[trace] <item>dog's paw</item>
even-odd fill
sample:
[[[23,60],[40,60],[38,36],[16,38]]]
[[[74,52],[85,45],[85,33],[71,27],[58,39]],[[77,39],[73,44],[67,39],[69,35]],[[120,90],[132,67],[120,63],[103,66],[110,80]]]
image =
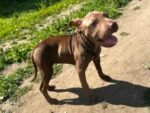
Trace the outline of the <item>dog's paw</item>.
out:
[[[108,82],[112,81],[112,78],[106,75],[102,75],[104,76],[101,76],[101,79]]]
[[[49,85],[47,90],[51,91],[55,90],[56,87],[53,85],[50,86]]]

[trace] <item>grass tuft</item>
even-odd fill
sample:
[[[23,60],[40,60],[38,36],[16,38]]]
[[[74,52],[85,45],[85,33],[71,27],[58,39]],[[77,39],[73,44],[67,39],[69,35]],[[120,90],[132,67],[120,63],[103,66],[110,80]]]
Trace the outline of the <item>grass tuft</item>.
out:
[[[148,63],[141,66],[145,69],[143,70],[150,70],[150,63]]]
[[[28,67],[21,69],[16,70],[16,71],[11,74],[7,76],[3,75],[0,76],[0,102],[3,102],[12,96],[19,87],[19,85],[21,85],[24,79],[29,78],[27,77],[31,76],[32,70],[31,66],[28,66]]]

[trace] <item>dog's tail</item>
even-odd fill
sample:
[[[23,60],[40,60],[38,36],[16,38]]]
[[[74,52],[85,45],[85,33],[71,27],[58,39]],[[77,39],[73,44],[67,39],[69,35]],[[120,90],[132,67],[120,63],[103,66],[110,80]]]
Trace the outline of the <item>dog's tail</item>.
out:
[[[33,53],[35,52],[32,52],[31,57],[32,62],[34,67],[35,72],[34,77],[31,81],[32,82],[36,79],[37,75],[37,70],[38,72],[36,64],[34,60]]]

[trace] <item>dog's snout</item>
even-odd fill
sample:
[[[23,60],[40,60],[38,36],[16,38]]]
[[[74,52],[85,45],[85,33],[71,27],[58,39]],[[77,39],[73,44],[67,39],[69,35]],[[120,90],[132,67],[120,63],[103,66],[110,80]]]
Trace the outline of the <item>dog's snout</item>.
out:
[[[118,28],[118,24],[114,21],[113,20],[109,20],[108,22],[107,20],[107,28],[111,30],[112,33],[117,32]]]
[[[112,30],[113,32],[117,32],[118,28],[118,24],[115,22],[113,22],[112,26]]]

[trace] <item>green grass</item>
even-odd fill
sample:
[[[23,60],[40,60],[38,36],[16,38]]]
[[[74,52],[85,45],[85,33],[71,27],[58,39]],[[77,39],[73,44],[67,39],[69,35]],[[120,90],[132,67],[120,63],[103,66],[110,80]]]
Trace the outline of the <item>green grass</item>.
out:
[[[61,0],[61,1],[54,3],[56,4],[51,4],[51,7],[41,5],[39,9],[39,7],[30,8],[33,10],[21,11],[17,11],[17,18],[14,12],[16,11],[11,11],[6,14],[5,13],[1,16],[0,21],[1,26],[0,27],[0,41],[4,41],[8,39],[21,38],[22,38],[22,34],[21,36],[20,33],[23,29],[29,29],[30,33],[27,35],[32,36],[32,40],[30,40],[28,44],[16,45],[15,45],[11,48],[6,49],[8,50],[3,50],[3,48],[0,49],[0,70],[2,70],[10,64],[17,62],[21,62],[24,61],[28,62],[30,58],[30,53],[33,47],[38,43],[44,39],[50,36],[65,34],[71,34],[72,31],[73,33],[73,29],[68,26],[68,22],[73,19],[76,18],[81,18],[87,14],[89,12],[95,10],[107,12],[110,16],[112,18],[116,18],[121,14],[119,8],[124,6],[131,0],[88,0],[81,10],[74,12],[62,19],[58,19],[56,20],[50,25],[46,28],[41,30],[42,31],[37,31],[34,26],[37,22],[41,21],[44,18],[49,15],[57,14],[58,13],[64,9],[66,9],[69,4],[73,4],[78,2],[80,1],[72,0]],[[10,75],[8,76],[0,75],[0,99],[2,102],[6,100],[14,95],[16,95],[15,92],[19,90],[18,89],[24,79],[28,77],[33,73],[33,69],[31,65],[29,67],[22,69],[20,69],[14,72]],[[57,65],[55,66],[54,67],[54,74],[58,73],[61,69],[62,67],[61,65]],[[24,90],[20,92],[25,92],[29,90]],[[17,100],[17,95],[13,97]],[[21,93],[21,95],[23,94],[25,93]]]
[[[0,70],[3,70],[6,66],[15,62],[20,62],[26,60],[28,58],[29,60],[29,55],[30,57],[29,53],[32,47],[31,46],[31,45],[24,44],[26,45],[14,46],[14,47],[4,51],[1,49],[0,54]]]
[[[31,66],[29,66],[24,69],[19,69],[14,72],[11,74],[7,76],[1,75],[0,78],[0,101],[2,102],[6,100],[12,96],[19,87],[18,86],[22,84],[23,80],[29,77],[30,76],[31,76],[33,70]]]
[[[32,89],[32,86],[25,86],[21,88],[20,87],[20,86],[24,80],[28,78],[32,75],[33,75],[33,67],[30,63],[27,67],[21,69],[17,69],[16,71],[11,74],[7,76],[3,75],[0,75],[0,103],[5,101],[10,98],[10,100],[15,102],[16,101],[20,99],[20,97]],[[52,75],[56,76],[55,75],[60,73],[62,68],[62,65],[54,65],[54,74]]]
[[[43,7],[46,7],[60,1],[61,0],[32,0],[34,1],[29,0],[23,1],[25,0],[4,0],[6,1],[1,1],[0,8],[0,16],[2,17],[6,17],[4,18],[9,17],[10,17],[14,15],[16,16],[21,14],[23,12],[37,10]]]
[[[1,17],[0,18],[0,42],[3,41],[10,39],[22,38],[20,37],[22,36],[18,36],[23,29],[32,29],[34,24],[40,22],[41,20],[47,16],[57,14],[61,11],[65,9],[67,9],[68,6],[72,4],[79,3],[81,0],[43,0],[37,0],[33,1],[29,0],[25,1],[25,3],[21,0],[20,1],[16,0],[12,1],[12,4],[9,3],[11,2],[7,0],[3,2],[2,3],[0,6]],[[8,6],[10,7],[5,7]],[[17,6],[19,7],[14,7]]]

